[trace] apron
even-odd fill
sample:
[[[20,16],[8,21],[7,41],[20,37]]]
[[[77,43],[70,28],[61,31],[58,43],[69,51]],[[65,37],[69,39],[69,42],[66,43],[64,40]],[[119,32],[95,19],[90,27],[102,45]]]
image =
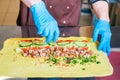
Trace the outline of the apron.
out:
[[[50,13],[56,20],[57,21],[59,26],[60,32],[61,34],[59,35],[63,37],[66,36],[64,37],[73,36],[78,36],[79,32],[79,28],[78,26],[80,17],[81,5],[81,0],[61,0],[63,1],[59,0],[42,0],[45,2],[47,9]],[[21,2],[20,3],[20,9],[17,21],[17,25],[21,26],[22,36],[23,37],[41,37],[41,36],[37,34],[37,30],[34,23],[32,16],[32,15],[29,8],[27,8],[25,4]]]

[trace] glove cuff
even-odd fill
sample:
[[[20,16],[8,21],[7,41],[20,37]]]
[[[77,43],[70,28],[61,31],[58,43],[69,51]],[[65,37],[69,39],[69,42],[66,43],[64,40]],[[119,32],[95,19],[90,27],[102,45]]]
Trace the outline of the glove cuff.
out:
[[[35,22],[36,25],[39,20],[38,21],[38,17],[40,19],[43,19],[41,18],[42,16],[40,15],[45,13],[44,9],[45,11],[46,7],[46,6],[44,2],[42,1],[40,2],[35,4],[31,6],[30,10],[34,18],[33,18]],[[39,12],[39,17],[38,15]]]
[[[33,11],[37,9],[42,9],[46,8],[46,6],[44,2],[42,1],[40,2],[35,4],[30,7],[31,12],[35,12]]]
[[[97,21],[109,23],[109,21],[104,20],[100,19]]]

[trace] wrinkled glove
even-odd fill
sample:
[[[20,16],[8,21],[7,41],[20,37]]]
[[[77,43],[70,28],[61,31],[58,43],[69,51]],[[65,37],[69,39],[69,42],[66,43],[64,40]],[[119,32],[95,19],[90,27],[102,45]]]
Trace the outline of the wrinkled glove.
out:
[[[40,2],[35,4],[31,6],[30,10],[31,10],[35,25],[36,25],[38,32],[37,33],[42,35],[43,36],[47,37],[46,38],[46,42],[48,43],[52,40],[55,42],[58,38],[60,33],[58,27],[58,25],[56,21],[51,15],[46,8],[46,6],[44,2],[42,1]]]
[[[93,41],[96,42],[98,38],[98,35],[101,35],[101,38],[100,43],[98,47],[98,50],[101,50],[105,52],[105,54],[106,52],[108,56],[110,53],[110,47],[111,33],[110,26],[109,22],[102,20],[98,20],[96,25],[95,25],[93,37]]]

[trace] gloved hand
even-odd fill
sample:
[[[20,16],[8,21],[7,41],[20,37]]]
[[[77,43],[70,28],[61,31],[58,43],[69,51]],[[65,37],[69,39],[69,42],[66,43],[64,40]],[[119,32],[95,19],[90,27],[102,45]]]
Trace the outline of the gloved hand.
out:
[[[93,37],[93,41],[96,42],[98,38],[98,35],[101,35],[101,38],[100,43],[98,47],[98,50],[101,50],[105,52],[105,54],[106,52],[108,56],[110,52],[110,47],[111,33],[110,26],[109,22],[108,22],[104,20],[98,20],[95,26],[94,31]]]
[[[42,35],[43,36],[47,37],[46,38],[46,42],[48,43],[52,40],[55,42],[58,38],[60,33],[58,27],[58,25],[56,21],[51,15],[46,8],[46,6],[44,2],[42,1],[40,2],[35,4],[31,6],[30,10],[31,10],[35,25],[36,25],[38,32],[37,33]]]

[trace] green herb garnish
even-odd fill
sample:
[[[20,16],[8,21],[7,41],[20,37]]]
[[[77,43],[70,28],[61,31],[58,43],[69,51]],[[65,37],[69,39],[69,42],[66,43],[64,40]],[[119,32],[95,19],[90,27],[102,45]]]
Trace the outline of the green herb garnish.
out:
[[[79,62],[75,59],[73,59],[72,62],[74,64],[78,63]]]
[[[86,62],[80,62],[81,66],[82,65]]]
[[[96,62],[96,58],[98,58],[96,56],[92,56],[90,61],[92,62]]]
[[[86,63],[90,61],[90,58],[86,58],[83,60],[82,61]]]
[[[66,57],[62,59],[67,63],[65,64],[70,64],[71,63],[71,59],[69,57]]]
[[[82,68],[82,70],[87,70],[84,68]]]
[[[102,62],[98,61],[97,60],[96,64],[100,64]]]
[[[51,59],[54,64],[58,63],[57,62],[57,59],[53,57],[52,59]]]
[[[48,65],[51,67],[53,65]]]

